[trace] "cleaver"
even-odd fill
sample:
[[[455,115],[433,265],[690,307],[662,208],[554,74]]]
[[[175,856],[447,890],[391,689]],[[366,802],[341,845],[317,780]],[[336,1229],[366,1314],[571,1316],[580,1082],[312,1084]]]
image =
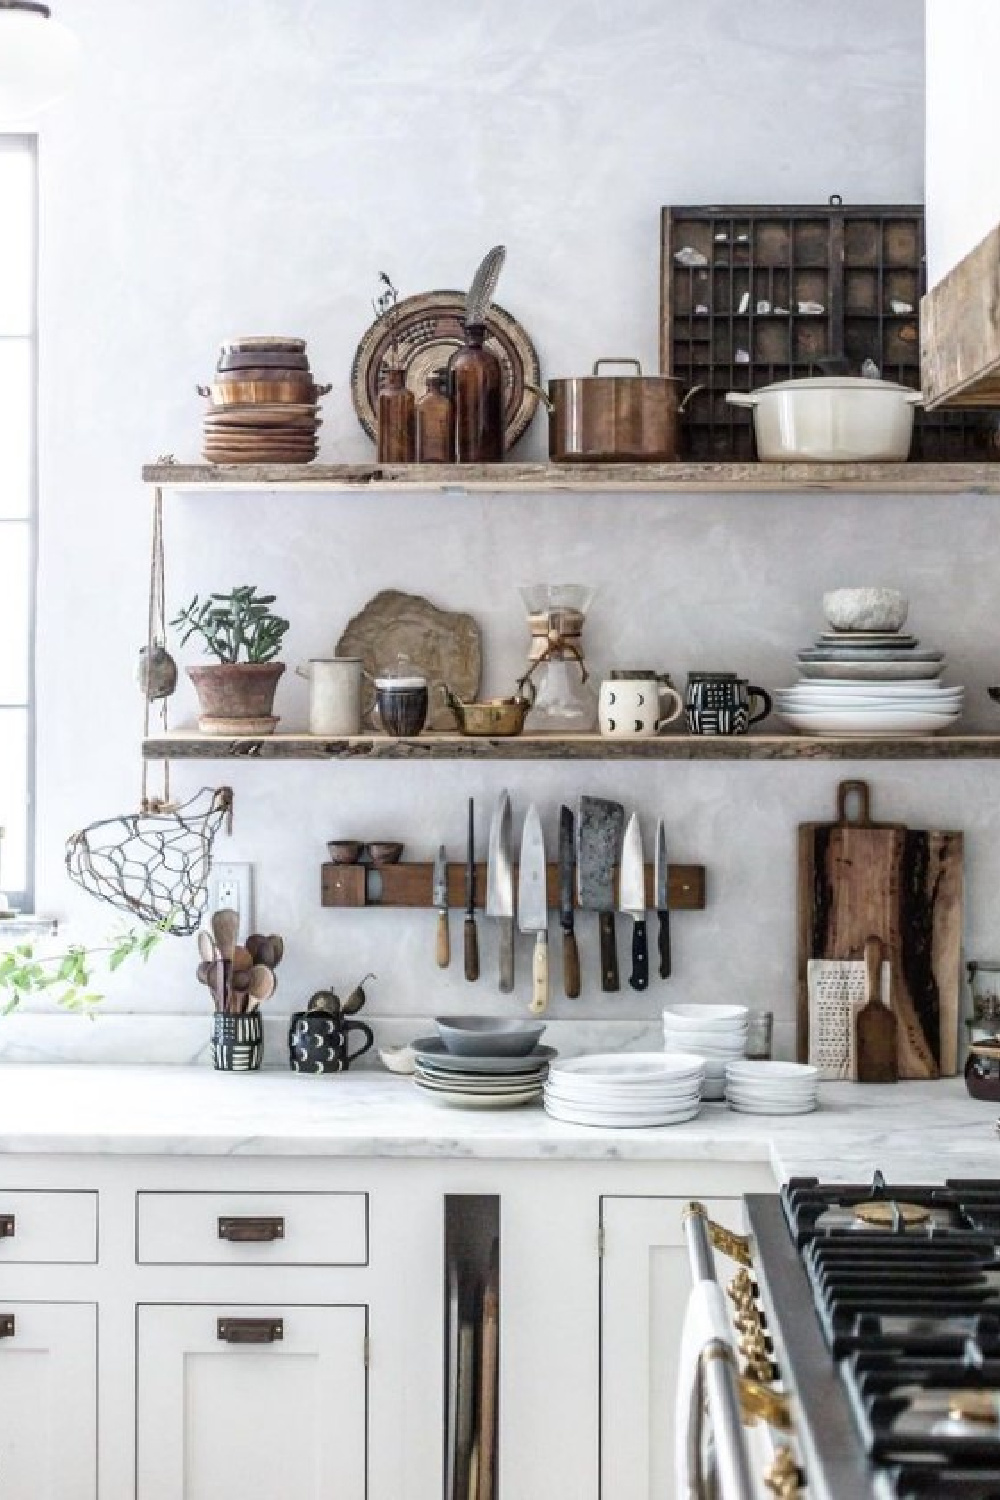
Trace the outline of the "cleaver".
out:
[[[599,912],[601,987],[604,992],[614,992],[620,989],[616,944],[614,878],[624,829],[624,807],[619,803],[595,797],[584,796],[580,798],[578,818],[578,889],[581,908]]]

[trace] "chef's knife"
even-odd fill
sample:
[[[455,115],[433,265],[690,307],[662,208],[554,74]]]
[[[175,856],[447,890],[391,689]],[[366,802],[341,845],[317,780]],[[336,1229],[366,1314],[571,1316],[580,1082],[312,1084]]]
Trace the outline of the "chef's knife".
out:
[[[514,908],[513,875],[511,860],[512,815],[509,794],[504,790],[500,795],[491,821],[487,878],[487,914],[497,918],[499,923],[499,986],[502,993],[511,993],[514,987]]]
[[[468,824],[467,853],[465,877],[464,963],[465,979],[470,982],[477,981],[480,973],[479,962],[478,937],[475,910],[475,835],[474,798],[468,798]]]
[[[629,983],[634,990],[642,991],[648,988],[649,980],[648,953],[645,912],[645,872],[640,827],[637,814],[633,812],[626,828],[621,859],[619,904],[622,911],[633,917],[632,952],[632,968]]]
[[[432,902],[438,913],[436,940],[436,960],[439,967],[446,968],[450,965],[450,939],[448,909],[448,872],[446,847],[441,844],[434,864]]]
[[[599,912],[601,971],[601,987],[604,992],[614,992],[620,989],[615,928],[614,871],[618,860],[624,826],[624,810],[621,804],[603,799],[585,796],[580,798],[579,819],[578,884],[581,908]]]
[[[658,920],[659,977],[666,980],[671,974],[671,950],[669,904],[669,870],[666,847],[664,822],[661,817],[657,822],[654,875],[655,898]]]
[[[558,866],[559,872],[560,923],[563,934],[563,986],[567,998],[578,998],[581,991],[579,952],[574,928],[576,854],[575,847],[575,818],[571,809],[563,804],[560,811]]]
[[[535,933],[536,942],[533,955],[531,1011],[535,1014],[542,1014],[548,1006],[548,925],[546,859],[543,833],[537,808],[530,804],[523,827],[518,880],[518,926],[523,933]]]

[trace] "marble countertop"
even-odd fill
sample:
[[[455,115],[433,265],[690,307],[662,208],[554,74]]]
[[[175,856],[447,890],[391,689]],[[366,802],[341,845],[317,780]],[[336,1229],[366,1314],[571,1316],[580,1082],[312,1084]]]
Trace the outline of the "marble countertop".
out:
[[[369,1074],[312,1079],[278,1071],[249,1075],[220,1074],[204,1067],[60,1065],[0,1066],[0,1152],[9,1153],[291,1156],[656,1162],[699,1159],[770,1162],[777,1176],[814,1175],[827,1180],[865,1180],[878,1167],[895,1181],[937,1181],[950,1176],[1000,1176],[1000,1141],[995,1128],[999,1107],[969,1099],[961,1079],[887,1086],[821,1085],[819,1110],[806,1116],[749,1117],[709,1103],[695,1121],[660,1129],[612,1130],[572,1126],[553,1121],[537,1107],[491,1112],[455,1110],[424,1099],[409,1080]]]

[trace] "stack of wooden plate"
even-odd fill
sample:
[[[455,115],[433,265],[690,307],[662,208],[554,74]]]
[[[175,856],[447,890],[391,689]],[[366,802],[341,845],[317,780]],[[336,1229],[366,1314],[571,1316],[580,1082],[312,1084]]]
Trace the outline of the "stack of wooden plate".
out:
[[[329,386],[316,386],[310,369],[304,339],[249,336],[223,344],[213,384],[198,389],[210,402],[205,418],[204,456],[210,463],[247,465],[258,464],[309,463],[317,457],[318,409],[319,398],[330,390]]]

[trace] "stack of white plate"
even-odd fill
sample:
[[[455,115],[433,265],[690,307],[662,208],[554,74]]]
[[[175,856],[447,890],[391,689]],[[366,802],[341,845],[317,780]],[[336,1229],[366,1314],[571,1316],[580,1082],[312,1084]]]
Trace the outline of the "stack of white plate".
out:
[[[946,663],[942,652],[922,649],[916,637],[897,630],[834,630],[823,632],[811,647],[797,653],[801,678],[793,687],[775,693],[777,710],[791,727],[806,734],[872,736],[929,735],[952,727],[961,717],[964,689],[943,687],[939,679]]]
[[[415,1059],[414,1084],[437,1103],[459,1107],[485,1109],[512,1108],[541,1100],[543,1083],[551,1060],[557,1055],[554,1048],[538,1045],[528,1055],[511,1057],[486,1057],[451,1054],[438,1037],[428,1037],[412,1042]]]
[[[721,1100],[725,1097],[726,1063],[745,1056],[749,1013],[747,1007],[736,1005],[702,1004],[686,1004],[666,1008],[663,1012],[664,1047],[667,1052],[679,1050],[695,1053],[704,1058],[706,1071],[702,1094],[704,1100]]]
[[[630,1128],[667,1125],[689,1120],[698,1114],[705,1069],[702,1057],[685,1053],[618,1053],[588,1055],[551,1064],[544,1091],[544,1108],[555,1119],[570,1123],[598,1126]]]
[[[817,1102],[818,1069],[811,1065],[771,1061],[736,1061],[726,1065],[726,1096],[730,1107],[739,1112],[770,1115],[807,1113],[815,1109]]]

